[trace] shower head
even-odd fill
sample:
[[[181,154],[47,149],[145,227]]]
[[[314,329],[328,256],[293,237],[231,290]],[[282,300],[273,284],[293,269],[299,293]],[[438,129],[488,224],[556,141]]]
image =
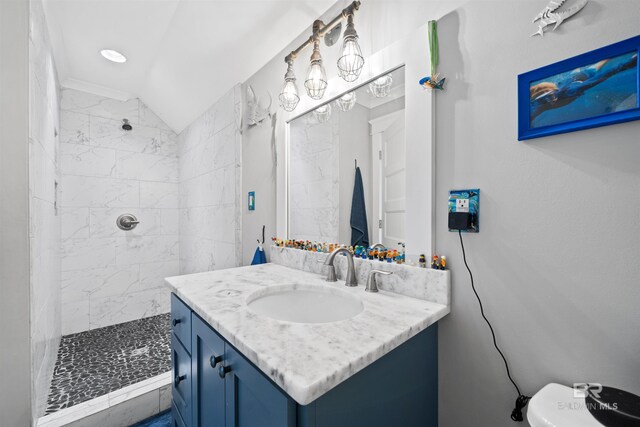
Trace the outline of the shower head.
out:
[[[129,122],[129,120],[125,118],[125,119],[122,120],[122,129],[126,131],[130,131],[132,130],[132,126]]]

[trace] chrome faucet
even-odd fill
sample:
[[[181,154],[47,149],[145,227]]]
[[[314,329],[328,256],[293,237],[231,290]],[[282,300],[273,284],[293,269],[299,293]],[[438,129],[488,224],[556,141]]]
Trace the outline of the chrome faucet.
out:
[[[335,257],[340,253],[346,253],[348,267],[347,268],[347,273],[345,281],[345,285],[350,287],[357,286],[357,282],[355,272],[355,267],[352,253],[346,248],[337,248],[328,256],[324,264],[325,265],[330,267],[329,272],[327,277],[327,281],[332,282],[337,281],[335,269],[334,265],[333,265]]]
[[[378,290],[376,278],[376,274],[387,275],[393,274],[394,273],[380,270],[371,270],[369,274],[367,279],[365,291],[370,292],[378,292]]]

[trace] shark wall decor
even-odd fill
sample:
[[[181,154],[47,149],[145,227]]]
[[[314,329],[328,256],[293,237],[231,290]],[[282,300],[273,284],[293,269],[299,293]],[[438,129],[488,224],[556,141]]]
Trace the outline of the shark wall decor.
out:
[[[562,11],[558,11],[567,0],[551,0],[543,10],[533,19],[533,23],[540,21],[538,30],[530,36],[533,37],[537,35],[544,36],[544,31],[547,26],[554,25],[551,31],[553,31],[567,19],[581,11],[585,6],[589,0],[579,0],[572,6]]]

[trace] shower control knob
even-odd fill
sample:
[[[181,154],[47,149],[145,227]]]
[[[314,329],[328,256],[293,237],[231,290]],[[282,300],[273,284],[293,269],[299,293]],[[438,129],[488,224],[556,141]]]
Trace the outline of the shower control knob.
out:
[[[219,374],[220,378],[224,378],[226,374],[227,373],[231,371],[231,367],[222,365],[222,366],[219,367]]]
[[[123,214],[118,217],[116,221],[117,226],[122,230],[127,231],[133,230],[139,223],[138,219],[132,214]]]
[[[223,357],[222,356],[218,356],[212,355],[210,358],[210,364],[212,368],[215,368],[218,363],[222,361]]]

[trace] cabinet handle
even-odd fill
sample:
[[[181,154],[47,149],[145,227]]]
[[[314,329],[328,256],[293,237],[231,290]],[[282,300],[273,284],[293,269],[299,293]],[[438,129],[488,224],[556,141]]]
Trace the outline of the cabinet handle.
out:
[[[223,358],[222,356],[218,356],[212,355],[210,358],[210,364],[212,368],[215,368],[217,364],[223,360]]]
[[[173,319],[172,323],[174,327],[178,325],[177,324],[181,323],[181,319]]]
[[[186,375],[180,375],[182,376],[176,375],[175,378],[174,383],[175,387],[178,387],[181,381],[185,380],[186,379]]]
[[[226,374],[227,373],[231,371],[231,367],[229,366],[223,366],[223,365],[219,367],[219,374],[220,378],[224,378]]]

